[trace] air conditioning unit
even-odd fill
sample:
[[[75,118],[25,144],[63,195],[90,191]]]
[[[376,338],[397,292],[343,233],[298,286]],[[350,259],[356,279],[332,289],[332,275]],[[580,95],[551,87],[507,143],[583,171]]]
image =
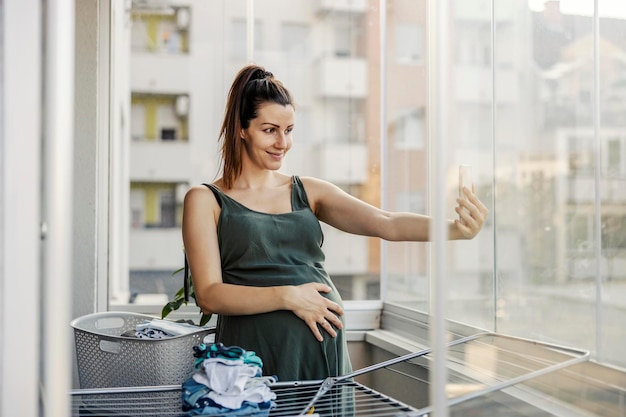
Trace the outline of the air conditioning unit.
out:
[[[176,23],[177,29],[182,30],[186,30],[189,28],[190,22],[190,12],[188,7],[181,7],[176,9]]]
[[[175,197],[176,203],[183,204],[184,200],[186,194],[189,189],[189,187],[188,183],[177,183],[175,187]]]
[[[174,15],[174,8],[170,7],[166,0],[132,0],[131,5],[131,12],[136,14],[157,15]]]
[[[180,117],[185,117],[188,115],[189,109],[189,96],[187,95],[180,95],[176,97],[175,104],[175,113]]]

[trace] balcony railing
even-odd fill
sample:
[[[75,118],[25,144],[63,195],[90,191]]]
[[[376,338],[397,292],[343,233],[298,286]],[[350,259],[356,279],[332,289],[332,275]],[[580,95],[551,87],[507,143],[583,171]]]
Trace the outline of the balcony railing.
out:
[[[192,159],[190,153],[190,147],[188,142],[179,141],[173,142],[161,141],[132,142],[130,149],[130,177],[131,181],[147,181],[154,182],[158,181],[171,182],[188,182],[192,172],[188,162]]]
[[[189,84],[189,77],[184,74],[189,74],[190,66],[190,56],[181,54],[155,53],[146,53],[134,52],[131,56],[131,60],[130,64],[131,70],[130,87],[133,92],[158,92],[161,94],[173,93],[171,94],[187,93],[190,89]]]
[[[342,12],[363,13],[367,11],[368,5],[368,0],[317,0],[317,9],[321,12]]]
[[[368,77],[367,62],[364,58],[344,57],[328,56],[322,58],[316,63],[318,80],[318,94],[323,97],[328,98],[332,97],[337,98],[365,98],[368,93]]]

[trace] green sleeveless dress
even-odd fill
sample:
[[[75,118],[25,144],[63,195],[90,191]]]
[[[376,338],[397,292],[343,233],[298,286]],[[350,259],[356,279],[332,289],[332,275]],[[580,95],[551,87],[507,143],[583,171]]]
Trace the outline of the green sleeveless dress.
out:
[[[271,286],[298,285],[313,282],[323,283],[333,288],[330,293],[322,295],[341,305],[341,298],[324,267],[325,256],[322,250],[323,235],[319,221],[309,207],[306,193],[301,181],[297,176],[292,176],[291,200],[292,212],[280,214],[268,214],[249,209],[228,196],[212,184],[204,184],[212,190],[221,208],[217,229],[220,251],[223,282],[236,285],[267,287]],[[336,339],[321,329],[325,341],[319,342],[305,323],[291,311],[281,310],[255,315],[219,315],[217,323],[216,341],[228,346],[238,346],[254,352],[263,360],[263,375],[276,376],[279,381],[318,380],[331,376],[337,376],[352,372],[344,330],[338,330]]]

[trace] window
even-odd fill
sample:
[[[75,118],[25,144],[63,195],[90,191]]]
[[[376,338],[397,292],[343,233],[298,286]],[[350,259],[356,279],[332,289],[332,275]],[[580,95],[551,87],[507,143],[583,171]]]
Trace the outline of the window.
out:
[[[591,147],[593,143],[591,137],[577,137],[573,136],[569,138],[569,167],[572,174],[581,173],[591,173],[593,170],[593,155]]]
[[[132,182],[130,194],[131,212],[131,224],[133,228],[143,227],[152,228],[168,228],[180,226],[180,199],[178,195],[181,191],[179,184],[164,183]]]
[[[135,188],[136,189],[131,189],[130,196],[130,206],[131,214],[130,212],[131,228],[135,229],[139,228],[143,228],[145,225],[145,194],[144,190]]]
[[[168,141],[176,140],[176,129],[174,128],[161,128],[161,140]]]
[[[131,107],[131,137],[134,142],[142,141],[145,140],[146,134],[146,114],[144,105],[134,102]]]
[[[232,59],[242,60],[246,58],[247,30],[247,25],[245,20],[237,19],[232,22],[231,36],[232,42],[232,48],[230,48],[230,53]]]
[[[352,55],[352,29],[348,23],[342,22],[337,22],[334,28],[335,48],[335,55],[338,57],[348,57]]]
[[[396,25],[395,57],[398,63],[409,64],[422,64],[424,59],[424,31],[422,25],[400,23]]]
[[[177,209],[176,204],[175,191],[173,188],[172,190],[162,191],[159,193],[160,213],[160,227],[167,228],[176,226],[176,213]]]
[[[231,23],[231,36],[229,40],[231,45],[229,49],[230,59],[237,61],[246,61],[247,45],[247,24],[245,19],[234,19]],[[262,32],[262,22],[259,20],[255,20],[254,25],[254,49],[256,50],[262,47],[263,43]]]
[[[282,28],[281,41],[282,39],[282,50],[292,59],[302,60],[306,58],[310,52],[311,45],[310,32],[309,26],[304,24],[290,23],[283,23]]]
[[[592,219],[590,216],[580,215],[571,215],[568,222],[568,242],[567,246],[570,251],[589,251],[591,248],[590,243],[592,240]]]
[[[604,169],[605,174],[611,177],[626,178],[626,137],[611,137],[607,139],[606,145]]]
[[[190,18],[190,9],[185,7],[175,7],[171,6],[140,8],[134,6],[131,10],[131,50],[137,52],[159,53],[176,54],[188,53],[188,33]]]
[[[187,141],[188,112],[189,100],[188,95],[177,95],[161,94],[159,89],[155,89],[153,93],[149,94],[143,93],[132,93],[131,104],[131,137],[134,142],[151,141],[161,140],[162,141]]]
[[[603,250],[617,250],[626,251],[626,216],[606,216],[602,216],[601,236],[602,246]]]
[[[396,120],[396,128],[394,137],[396,147],[400,149],[421,149],[424,147],[425,127],[423,110],[412,109],[400,113]]]

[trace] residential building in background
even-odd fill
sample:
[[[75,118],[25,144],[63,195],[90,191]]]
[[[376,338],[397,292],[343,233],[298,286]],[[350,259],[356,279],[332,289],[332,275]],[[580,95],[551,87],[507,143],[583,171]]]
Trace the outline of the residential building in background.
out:
[[[547,1],[540,12],[519,1],[491,2],[467,0],[451,1],[447,47],[449,67],[443,72],[432,73],[428,0],[390,0],[385,3],[384,34],[381,30],[380,2],[373,0],[336,1],[270,0],[209,2],[200,0],[134,0],[129,17],[127,37],[116,44],[127,48],[129,127],[122,139],[128,144],[128,166],[119,173],[128,176],[128,263],[111,280],[111,303],[161,306],[182,286],[182,274],[172,275],[184,265],[180,227],[183,198],[189,187],[216,179],[220,173],[218,136],[228,88],[238,69],[250,61],[265,66],[292,91],[297,105],[293,147],[283,167],[286,173],[324,178],[369,203],[392,211],[430,212],[430,129],[433,76],[446,78],[450,100],[446,107],[449,134],[446,152],[448,217],[453,219],[459,164],[471,164],[478,197],[495,211],[473,244],[454,243],[448,254],[449,318],[490,329],[495,316],[501,331],[532,337],[538,329],[570,344],[591,348],[576,332],[561,333],[560,321],[546,322],[542,318],[569,310],[574,320],[589,321],[598,313],[586,294],[593,293],[598,270],[611,291],[611,305],[626,305],[625,291],[618,290],[626,277],[626,125],[624,104],[626,93],[625,27],[622,19],[600,17],[599,62],[594,61],[592,17],[563,14],[557,1]],[[346,234],[323,224],[326,267],[345,300],[383,299],[429,312],[431,278],[428,244],[388,242]],[[593,94],[594,63],[598,63],[599,97]],[[596,236],[600,236],[600,266],[596,265]],[[594,120],[594,106],[599,106],[602,121]],[[601,207],[599,232],[596,227],[599,201]],[[604,355],[613,358],[618,354],[609,348]]]

